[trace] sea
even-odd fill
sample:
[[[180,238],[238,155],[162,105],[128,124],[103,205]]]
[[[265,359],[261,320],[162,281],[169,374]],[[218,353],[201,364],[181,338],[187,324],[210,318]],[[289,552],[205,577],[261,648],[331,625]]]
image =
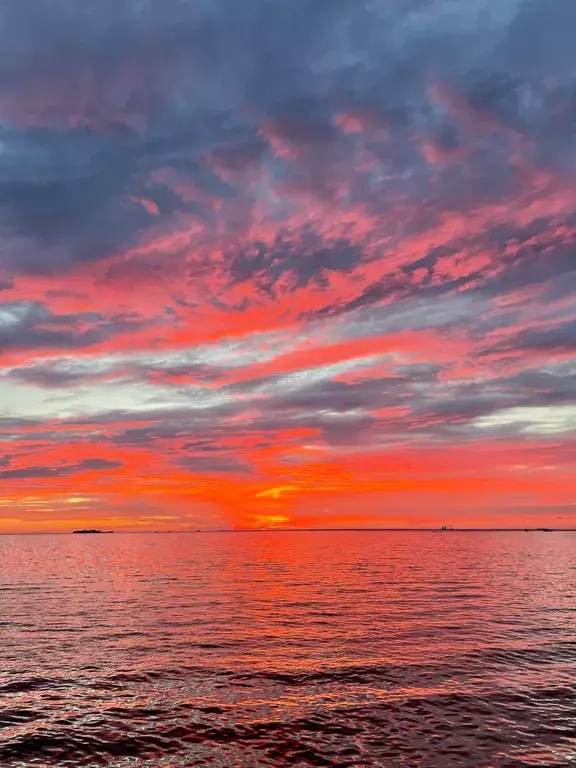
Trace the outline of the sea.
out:
[[[576,766],[576,532],[260,531],[142,534],[0,536],[0,764],[3,768],[32,766],[141,768],[299,766],[471,767]]]

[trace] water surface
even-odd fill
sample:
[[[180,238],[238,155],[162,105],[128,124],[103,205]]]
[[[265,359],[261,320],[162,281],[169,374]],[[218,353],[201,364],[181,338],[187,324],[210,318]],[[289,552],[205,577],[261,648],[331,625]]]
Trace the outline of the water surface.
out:
[[[127,766],[136,768],[202,766],[413,766],[428,767],[576,766],[576,533],[261,532],[76,536],[0,536],[0,765],[5,766]]]

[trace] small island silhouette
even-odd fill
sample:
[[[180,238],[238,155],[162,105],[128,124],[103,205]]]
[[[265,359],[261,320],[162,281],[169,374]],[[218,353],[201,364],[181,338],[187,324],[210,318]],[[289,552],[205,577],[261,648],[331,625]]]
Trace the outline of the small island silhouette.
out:
[[[73,533],[76,534],[95,534],[110,533],[114,533],[114,531],[104,531],[97,529],[82,529],[78,530],[74,530]]]
[[[546,528],[525,528],[525,532],[554,532],[554,529]]]

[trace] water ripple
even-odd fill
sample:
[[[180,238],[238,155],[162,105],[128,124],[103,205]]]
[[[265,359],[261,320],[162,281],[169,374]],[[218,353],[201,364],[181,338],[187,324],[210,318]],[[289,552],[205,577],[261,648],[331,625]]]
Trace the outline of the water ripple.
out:
[[[196,766],[350,766],[510,768],[524,766],[569,766],[576,755],[576,651],[573,581],[576,536],[526,537],[521,534],[435,536],[423,534],[259,534],[249,535],[176,536],[60,537],[2,537],[0,545],[3,566],[0,593],[0,762],[2,766],[157,768]]]

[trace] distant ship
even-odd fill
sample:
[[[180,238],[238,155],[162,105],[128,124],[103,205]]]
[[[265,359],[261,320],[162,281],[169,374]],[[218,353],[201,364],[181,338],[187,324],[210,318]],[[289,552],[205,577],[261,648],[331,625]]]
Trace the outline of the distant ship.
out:
[[[444,531],[453,530],[453,527],[451,526],[442,526],[441,530]]]
[[[96,534],[109,533],[113,533],[113,531],[104,531],[97,529],[83,529],[79,530],[76,530],[72,532],[75,534]]]

